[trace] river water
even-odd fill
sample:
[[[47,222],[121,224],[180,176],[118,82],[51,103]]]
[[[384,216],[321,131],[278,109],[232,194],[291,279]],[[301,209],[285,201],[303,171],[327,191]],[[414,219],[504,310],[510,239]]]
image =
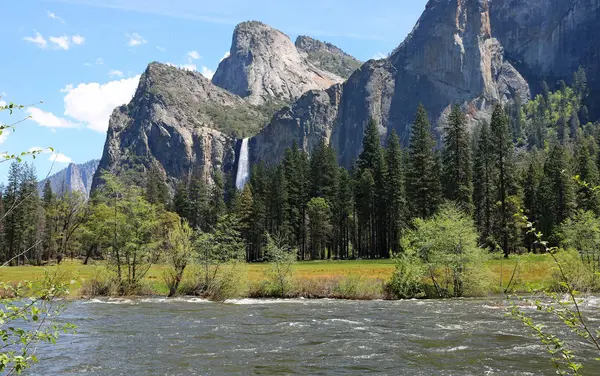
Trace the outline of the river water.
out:
[[[426,301],[243,300],[215,303],[190,298],[186,299],[96,300],[73,302],[62,318],[79,326],[77,334],[62,337],[57,345],[37,349],[42,362],[28,371],[29,375],[203,375],[239,374],[244,375],[279,375],[292,374],[315,375],[359,375],[370,374],[393,375],[550,375],[554,372],[543,348],[520,323],[506,317],[503,299]],[[578,342],[577,347],[585,360],[584,375],[600,374],[600,366],[591,360],[596,356],[589,347]],[[586,312],[597,328],[600,321],[600,299],[591,298],[585,306]],[[531,307],[525,307],[532,315],[540,315]]]

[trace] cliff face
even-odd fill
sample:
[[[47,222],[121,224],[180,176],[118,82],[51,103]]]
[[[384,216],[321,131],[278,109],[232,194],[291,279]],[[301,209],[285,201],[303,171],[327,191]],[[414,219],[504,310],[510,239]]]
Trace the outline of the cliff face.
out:
[[[396,130],[404,144],[408,143],[416,109],[421,102],[426,108],[439,136],[452,104],[459,104],[466,113],[470,124],[489,119],[495,103],[526,102],[530,95],[529,82],[535,87],[543,77],[551,84],[558,79],[568,79],[581,64],[587,69],[593,98],[600,98],[599,42],[595,38],[596,20],[600,19],[600,0],[430,0],[410,35],[385,59],[368,61],[357,69],[358,62],[335,46],[302,36],[294,43],[283,33],[259,22],[244,22],[235,28],[229,57],[222,61],[211,83],[201,75],[154,63],[149,66],[131,103],[116,109],[112,116],[100,168],[118,173],[131,168],[148,168],[153,162],[160,165],[171,183],[194,174],[210,182],[215,171],[235,171],[235,149],[241,138],[254,135],[249,141],[249,160],[253,163],[261,159],[270,164],[280,161],[286,149],[295,141],[309,153],[322,139],[331,143],[344,167],[349,167],[361,151],[363,134],[370,117],[378,121],[382,142],[392,129]]]
[[[251,104],[263,104],[275,99],[286,102],[294,101],[307,91],[314,89],[326,89],[334,84],[342,82],[342,78],[330,72],[319,69],[301,55],[288,36],[277,30],[259,22],[253,21],[242,23],[235,28],[229,57],[225,58],[220,64],[212,80],[214,84],[234,94],[247,99]]]
[[[94,188],[101,184],[101,175],[103,171],[120,174],[134,169],[139,180],[143,177],[142,173],[155,163],[161,167],[169,183],[173,185],[179,180],[193,176],[200,177],[210,183],[217,171],[230,172],[234,169],[236,144],[240,138],[256,134],[269,122],[275,112],[302,95],[305,91],[316,88],[326,88],[343,79],[331,73],[318,69],[301,54],[286,35],[261,23],[255,22],[241,23],[235,30],[230,57],[222,62],[212,82],[200,74],[157,63],[151,63],[142,76],[136,94],[130,103],[115,109],[110,119],[103,155],[93,183]]]
[[[100,160],[92,160],[82,164],[76,164],[72,163],[66,168],[49,177],[38,184],[38,189],[41,195],[42,194],[46,181],[50,181],[50,185],[54,193],[58,195],[68,192],[81,192],[88,198],[91,190],[93,177],[98,166]]]
[[[505,47],[507,57],[512,60],[535,89],[543,79],[551,86],[559,80],[570,80],[574,71],[581,66],[585,68],[591,90],[590,103],[597,103],[600,98],[600,41],[597,37],[600,17],[600,0],[505,0],[491,2],[491,19],[494,34]],[[600,113],[595,113],[596,118]]]
[[[326,101],[332,108],[323,109],[322,93],[308,93],[292,106],[293,111],[286,113],[286,117],[276,116],[271,122],[251,143],[252,160],[279,161],[283,155],[279,151],[291,145],[285,135],[293,133],[305,135],[303,145],[314,145],[323,138],[329,141],[336,150],[341,163],[349,167],[361,151],[364,131],[370,118],[374,118],[381,126],[382,140],[393,128],[399,134],[403,143],[408,144],[411,124],[417,107],[421,102],[426,107],[433,122],[438,126],[443,125],[450,106],[456,102],[463,107],[472,123],[490,117],[494,104],[505,103],[519,99],[522,103],[530,97],[528,84],[512,65],[505,60],[501,44],[492,36],[488,0],[431,0],[412,32],[400,46],[386,59],[368,62],[350,76],[339,91],[342,95],[339,99]],[[306,118],[304,114],[316,112],[323,114],[317,127],[314,118]],[[307,130],[299,131],[293,127],[304,127],[327,130],[313,133]]]
[[[151,63],[141,77],[139,86],[133,99],[129,104],[115,109],[111,117],[103,155],[94,182],[94,186],[100,183],[100,173],[104,170],[117,174],[129,169],[135,168],[143,171],[157,162],[171,182],[194,175],[203,177],[206,181],[211,181],[215,170],[230,170],[233,166],[235,138],[230,135],[236,125],[233,120],[242,122],[251,128],[261,117],[259,113],[240,98],[213,85],[199,73],[186,71],[158,63]],[[230,119],[226,115],[229,111],[240,114],[240,118]],[[225,114],[221,117],[216,115]]]

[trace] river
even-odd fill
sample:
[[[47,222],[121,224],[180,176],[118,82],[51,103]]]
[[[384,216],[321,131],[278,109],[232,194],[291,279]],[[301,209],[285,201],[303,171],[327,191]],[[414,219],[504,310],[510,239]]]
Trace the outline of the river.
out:
[[[279,375],[292,374],[314,375],[365,374],[398,375],[550,375],[555,374],[544,349],[521,324],[505,316],[503,299],[469,299],[430,301],[243,300],[236,300],[224,303],[213,303],[199,299],[123,299],[78,301],[71,304],[62,318],[79,326],[77,334],[62,337],[57,345],[40,347],[37,354],[42,360],[25,374],[34,375],[212,375],[235,374]],[[600,321],[600,299],[592,298],[584,305],[593,325]],[[585,363],[584,375],[600,374],[600,367],[591,360]],[[596,355],[580,342],[577,347],[586,359],[593,359]],[[527,307],[530,314],[539,315],[532,307]]]

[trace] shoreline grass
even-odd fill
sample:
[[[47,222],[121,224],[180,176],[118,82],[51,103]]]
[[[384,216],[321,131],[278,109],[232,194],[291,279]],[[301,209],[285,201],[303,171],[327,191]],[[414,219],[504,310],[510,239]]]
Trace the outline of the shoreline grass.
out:
[[[299,262],[293,265],[294,275],[293,287],[290,292],[290,297],[324,298],[377,299],[387,298],[385,287],[395,269],[394,260],[381,259],[379,260],[358,260],[312,261]],[[512,277],[513,292],[527,292],[533,290],[544,290],[552,288],[554,262],[549,255],[515,255],[508,259],[492,259],[486,262],[492,282],[489,294],[503,293]],[[103,262],[94,262],[85,266],[78,260],[65,260],[60,265],[40,266],[23,266],[0,268],[0,281],[14,283],[29,281],[35,282],[43,279],[47,272],[56,273],[62,280],[75,280],[69,296],[71,299],[86,298],[81,292],[83,286],[105,270]],[[259,263],[244,264],[246,287],[244,297],[271,297],[260,287],[264,280],[269,264]],[[143,281],[144,285],[140,295],[167,295],[168,289],[162,278],[162,274],[167,267],[159,264],[152,266]]]

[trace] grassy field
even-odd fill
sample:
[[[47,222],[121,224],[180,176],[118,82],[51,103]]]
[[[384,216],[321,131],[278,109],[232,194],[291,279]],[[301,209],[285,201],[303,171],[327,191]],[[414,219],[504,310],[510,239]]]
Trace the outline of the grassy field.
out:
[[[347,277],[359,277],[363,280],[379,284],[386,282],[390,279],[395,267],[393,260],[358,260],[354,261],[317,261],[299,262],[293,266],[296,280],[307,282]],[[524,256],[512,256],[509,260],[495,259],[488,261],[488,265],[493,287],[493,292],[502,292],[511,279],[516,265],[518,271],[513,278],[519,291],[525,291],[530,288],[537,289],[542,289],[549,286],[552,280],[553,264],[551,257],[547,255],[526,255]],[[83,265],[77,260],[67,260],[59,266],[54,265],[45,267],[25,266],[0,268],[0,281],[9,282],[34,281],[44,278],[45,273],[58,273],[65,280],[71,279],[76,281],[71,291],[72,297],[78,297],[80,286],[103,271],[102,263]],[[154,265],[145,277],[146,284],[155,294],[164,294],[167,290],[162,279],[162,274],[166,267],[162,265]],[[245,269],[248,283],[257,283],[264,279],[268,264],[246,264]]]

